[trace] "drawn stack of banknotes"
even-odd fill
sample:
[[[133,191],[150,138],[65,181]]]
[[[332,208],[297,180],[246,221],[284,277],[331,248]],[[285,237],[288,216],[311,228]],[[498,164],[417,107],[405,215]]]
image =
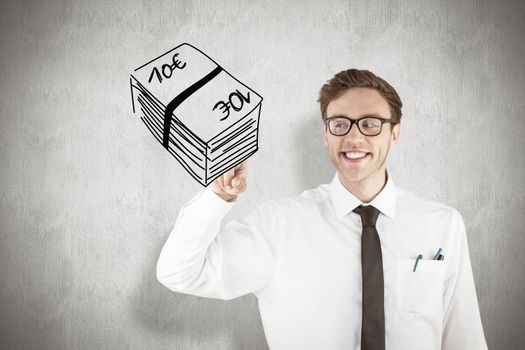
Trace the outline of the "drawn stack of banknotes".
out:
[[[138,114],[145,125],[157,140],[198,182],[205,186],[224,173],[252,155],[258,150],[258,138],[259,120],[262,97],[231,75],[205,54],[188,43],[180,45],[134,70],[130,78],[131,93],[134,113]]]

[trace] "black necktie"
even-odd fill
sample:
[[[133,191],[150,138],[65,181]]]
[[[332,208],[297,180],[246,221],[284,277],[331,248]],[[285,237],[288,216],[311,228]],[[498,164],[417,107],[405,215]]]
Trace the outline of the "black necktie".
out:
[[[384,294],[383,268],[380,240],[375,225],[379,214],[379,210],[372,206],[360,206],[353,210],[360,215],[363,227],[362,232],[361,250],[362,268],[362,321],[361,344],[361,350],[385,350],[385,345]]]

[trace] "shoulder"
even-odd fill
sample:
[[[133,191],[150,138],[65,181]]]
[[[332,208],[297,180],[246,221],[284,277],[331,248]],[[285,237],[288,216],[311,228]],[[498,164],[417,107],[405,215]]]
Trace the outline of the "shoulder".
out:
[[[254,209],[253,213],[271,215],[275,218],[281,217],[286,218],[290,216],[299,213],[304,215],[309,210],[314,209],[325,203],[329,196],[329,184],[323,184],[311,189],[308,189],[297,195],[278,199],[269,200],[259,205]]]
[[[458,222],[458,221],[463,222],[463,218],[457,209],[449,205],[433,200],[428,199],[423,196],[402,188],[397,187],[398,199],[397,208],[402,215],[406,215],[417,216],[422,218],[426,217],[434,219]]]
[[[323,184],[314,188],[308,189],[304,191],[297,196],[274,200],[274,205],[285,208],[290,208],[303,209],[309,207],[318,205],[326,200],[329,196],[329,184]]]

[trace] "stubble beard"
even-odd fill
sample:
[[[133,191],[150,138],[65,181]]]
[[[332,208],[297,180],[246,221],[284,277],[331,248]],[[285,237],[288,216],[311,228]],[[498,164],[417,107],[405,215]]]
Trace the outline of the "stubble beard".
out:
[[[370,179],[375,176],[378,176],[381,169],[386,170],[386,165],[385,165],[389,151],[390,143],[383,158],[381,160],[377,160],[381,163],[375,168],[373,163],[369,165],[373,168],[369,171],[371,172],[365,173],[362,177],[356,178],[352,178],[352,176],[347,176],[348,171],[342,171],[338,169],[339,174],[345,179],[347,183],[353,183],[355,184],[362,183],[368,179]],[[377,157],[381,157],[380,153]],[[373,158],[370,160],[373,162]],[[342,164],[346,164],[343,161]],[[371,153],[371,158],[373,155]],[[335,164],[337,168],[337,163]],[[362,169],[365,170],[367,169]]]

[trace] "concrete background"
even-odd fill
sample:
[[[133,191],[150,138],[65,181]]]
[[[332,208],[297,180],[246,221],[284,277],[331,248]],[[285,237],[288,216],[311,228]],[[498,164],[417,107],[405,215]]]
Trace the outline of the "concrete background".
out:
[[[264,97],[258,153],[250,160],[249,188],[231,217],[242,216],[262,200],[288,196],[330,180],[334,172],[320,138],[320,119],[316,100],[319,87],[336,72],[351,67],[371,69],[398,89],[404,103],[401,139],[389,162],[396,184],[458,208],[465,218],[484,329],[490,349],[522,349],[525,342],[524,215],[525,144],[524,93],[524,1],[269,1],[254,3],[247,1],[2,1],[0,8],[0,82],[0,167],[0,349],[267,349],[255,297],[250,295],[227,302],[171,293],[155,280],[155,262],[180,208],[201,188],[149,133],[131,111],[129,73],[139,65],[185,41],[201,49]]]

